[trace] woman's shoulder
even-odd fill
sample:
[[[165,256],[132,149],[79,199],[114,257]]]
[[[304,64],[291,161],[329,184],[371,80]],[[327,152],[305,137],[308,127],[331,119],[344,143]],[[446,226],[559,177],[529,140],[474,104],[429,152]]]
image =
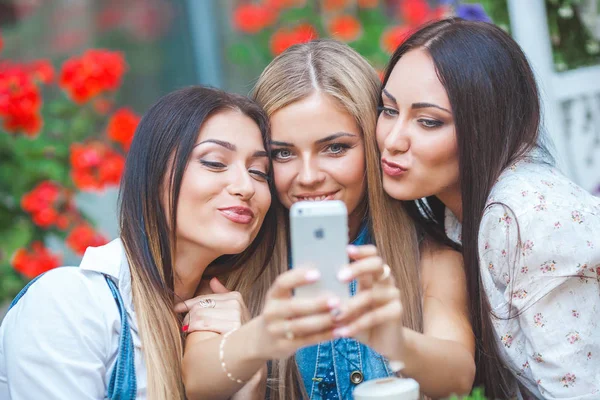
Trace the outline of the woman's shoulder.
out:
[[[27,290],[18,300],[7,316],[13,311],[23,317],[35,320],[43,315],[51,315],[57,318],[67,318],[75,320],[79,319],[88,321],[95,320],[104,325],[108,319],[113,319],[118,316],[113,297],[105,278],[102,274],[77,267],[60,267],[47,272],[29,286]]]
[[[600,216],[600,198],[593,196],[565,176],[553,166],[537,162],[521,161],[506,169],[501,175],[493,187],[486,203],[486,215],[490,209],[498,209],[497,205],[503,207],[515,217],[519,218],[523,216],[530,215],[534,221],[554,213],[568,212],[569,214],[588,213]]]

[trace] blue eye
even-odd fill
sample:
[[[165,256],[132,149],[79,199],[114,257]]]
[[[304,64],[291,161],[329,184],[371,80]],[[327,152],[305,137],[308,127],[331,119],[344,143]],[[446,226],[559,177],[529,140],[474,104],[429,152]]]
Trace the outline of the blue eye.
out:
[[[393,117],[398,116],[399,112],[393,108],[382,106],[383,107],[378,107],[378,109],[379,113],[380,113],[387,117]]]
[[[444,123],[442,121],[431,119],[426,119],[422,118],[417,121],[418,122],[424,127],[428,129],[436,128],[442,126]]]
[[[326,151],[333,155],[341,155],[345,153],[351,146],[348,145],[343,143],[333,143],[329,145],[328,145],[326,149]]]
[[[273,159],[277,161],[284,161],[290,159],[292,156],[292,152],[288,149],[282,148],[284,149],[276,149],[272,150],[271,154]]]

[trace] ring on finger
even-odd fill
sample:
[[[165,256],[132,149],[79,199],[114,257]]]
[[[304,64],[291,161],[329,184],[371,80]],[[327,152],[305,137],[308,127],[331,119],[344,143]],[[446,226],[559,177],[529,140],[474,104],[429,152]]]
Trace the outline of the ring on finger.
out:
[[[207,298],[209,299],[202,299],[198,300],[198,306],[202,308],[214,308],[216,307],[216,303],[213,299]]]
[[[384,281],[390,277],[391,273],[391,269],[388,264],[384,264],[383,267],[383,271],[379,277],[377,278],[377,282],[381,282]]]
[[[291,323],[288,321],[286,321],[285,328],[285,336],[287,340],[294,340],[295,336],[291,329]]]

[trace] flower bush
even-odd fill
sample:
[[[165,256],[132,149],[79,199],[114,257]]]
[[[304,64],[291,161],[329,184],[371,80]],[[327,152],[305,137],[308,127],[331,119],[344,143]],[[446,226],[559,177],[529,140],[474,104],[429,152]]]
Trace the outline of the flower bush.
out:
[[[238,33],[237,41],[230,46],[228,51],[229,59],[244,69],[249,65],[258,69],[265,67],[273,57],[281,53],[294,44],[306,42],[319,37],[330,37],[346,42],[364,56],[380,71],[384,68],[392,52],[417,27],[429,21],[440,19],[452,15],[459,15],[466,19],[491,21],[482,5],[448,0],[435,2],[424,0],[264,0],[260,1],[240,1],[233,10],[231,18],[232,28]],[[507,6],[505,0],[500,0],[501,5]]]
[[[29,62],[0,61],[0,156],[2,160],[0,171],[0,300],[13,298],[27,280],[62,264],[62,257],[44,246],[49,235],[62,239],[67,247],[77,255],[82,255],[88,246],[98,246],[107,242],[107,238],[95,230],[92,222],[78,206],[75,200],[77,193],[87,191],[100,191],[119,184],[124,165],[124,160],[140,117],[128,108],[114,109],[115,97],[128,67],[122,53],[103,49],[92,49],[66,60],[57,71],[48,59]]]

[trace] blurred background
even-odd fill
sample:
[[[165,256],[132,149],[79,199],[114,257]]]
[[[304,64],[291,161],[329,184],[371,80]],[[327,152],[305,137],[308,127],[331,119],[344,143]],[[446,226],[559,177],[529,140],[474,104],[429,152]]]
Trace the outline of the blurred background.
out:
[[[0,7],[0,310],[34,276],[60,265],[77,265],[86,247],[103,244],[117,236],[116,203],[118,184],[129,144],[140,116],[160,96],[185,85],[206,84],[247,95],[264,66],[275,56],[291,45],[319,37],[333,37],[346,42],[365,56],[380,73],[384,69],[389,56],[409,32],[428,21],[454,15],[467,19],[490,21],[505,29],[522,45],[535,69],[543,96],[546,129],[552,139],[561,170],[586,189],[600,195],[600,0],[166,0],[1,0]]]

